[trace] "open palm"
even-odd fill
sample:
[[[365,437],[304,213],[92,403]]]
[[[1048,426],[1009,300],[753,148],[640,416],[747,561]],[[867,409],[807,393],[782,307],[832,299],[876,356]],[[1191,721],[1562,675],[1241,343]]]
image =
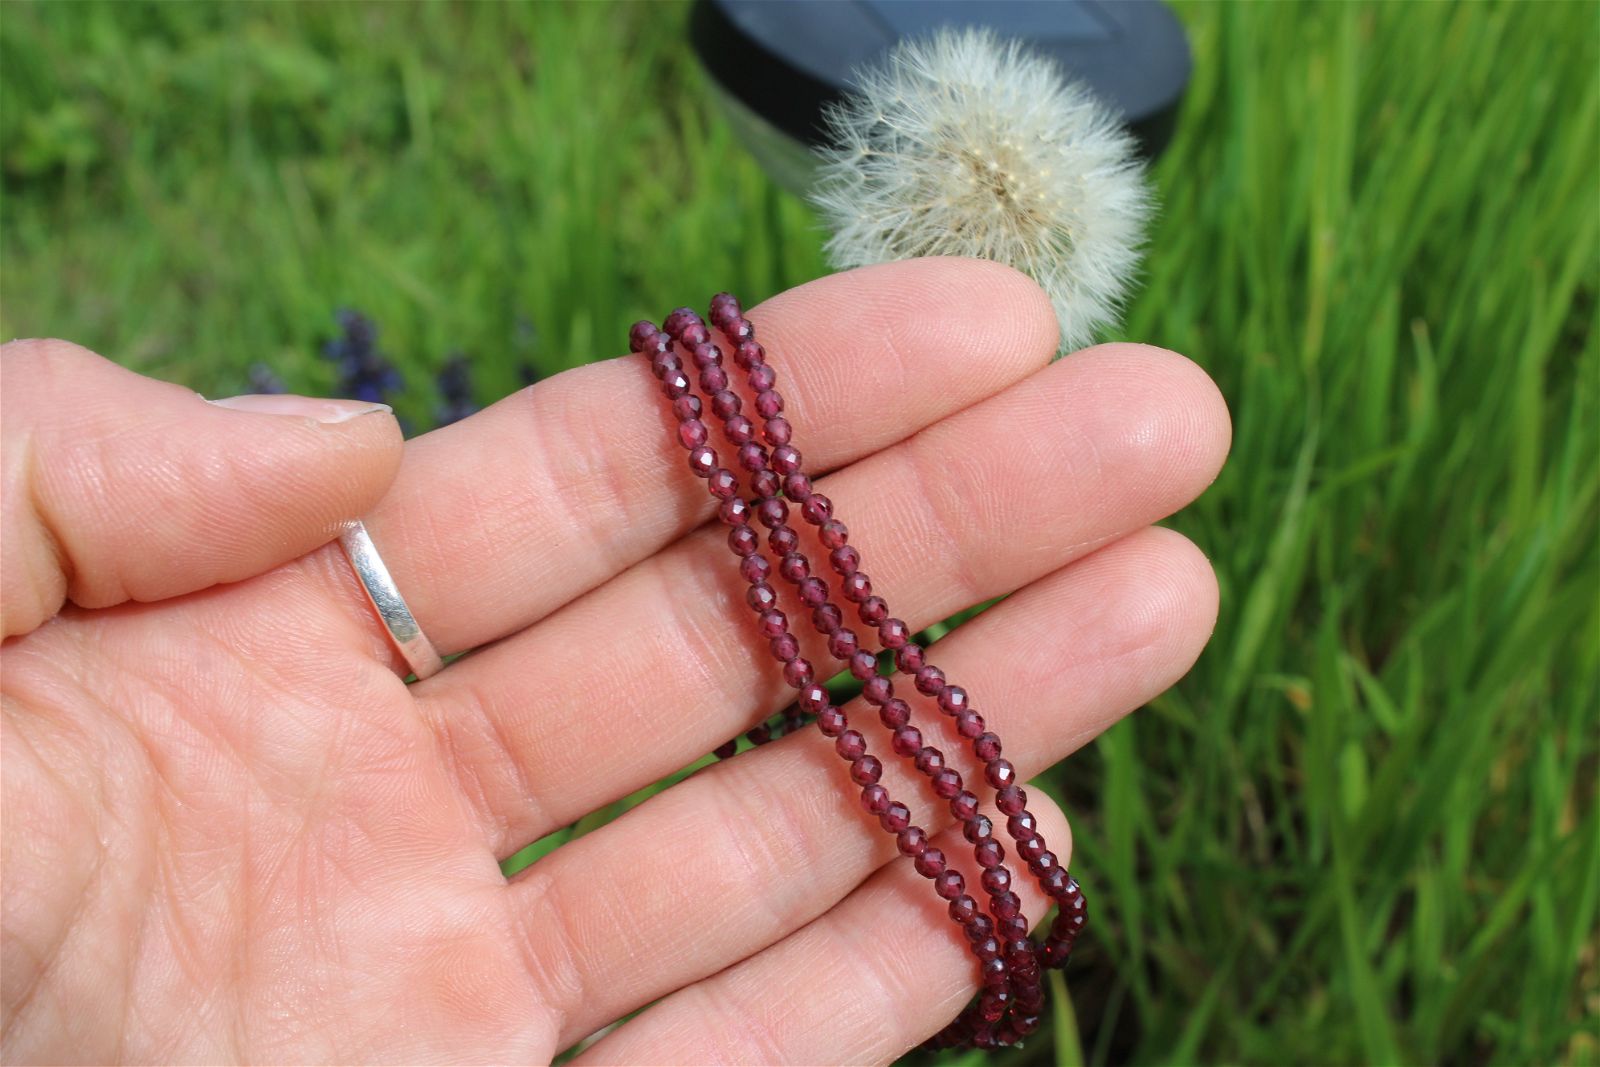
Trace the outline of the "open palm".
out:
[[[403,445],[387,414],[334,422],[221,408],[58,343],[20,343],[0,357],[4,407],[3,1058],[16,1061],[544,1061],[640,1007],[647,1009],[586,1048],[579,1062],[887,1062],[944,1025],[976,988],[976,969],[939,902],[861,810],[830,744],[812,729],[706,769],[506,880],[497,861],[523,845],[670,773],[785,705],[786,692],[743,606],[741,582],[641,357],[602,362],[552,378],[465,421]],[[797,439],[893,610],[916,628],[1003,592],[1019,593],[938,644],[932,658],[971,691],[1024,775],[1063,757],[1183,674],[1210,633],[1216,591],[1205,559],[1178,535],[1148,526],[1196,496],[1220,467],[1230,434],[1225,409],[1206,376],[1180,356],[1134,345],[1102,346],[1051,364],[1056,329],[1044,295],[1005,267],[927,259],[833,276],[789,292],[749,312],[782,378]],[[410,686],[331,533],[361,515],[427,633],[442,649],[478,651]],[[946,830],[924,788],[897,765],[885,778],[928,828]],[[1033,806],[1056,853],[1068,854],[1066,822],[1036,791]]]

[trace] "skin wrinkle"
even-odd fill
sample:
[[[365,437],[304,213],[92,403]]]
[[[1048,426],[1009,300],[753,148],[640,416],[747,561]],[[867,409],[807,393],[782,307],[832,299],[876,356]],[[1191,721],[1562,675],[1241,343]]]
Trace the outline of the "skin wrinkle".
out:
[[[925,528],[937,532],[943,540],[943,551],[925,554],[925,560],[936,562],[944,571],[944,578],[958,587],[961,606],[967,606],[982,600],[983,586],[978,580],[963,544],[964,540],[949,523],[942,520],[945,515],[962,513],[940,508],[934,497],[928,467],[934,461],[930,455],[933,451],[923,434],[911,438],[902,455],[902,464],[908,476],[904,481],[914,489],[914,495],[926,518]]]
[[[579,960],[577,934],[570,924],[572,912],[562,905],[560,886],[539,863],[512,880],[511,885],[519,888],[516,897],[507,896],[507,906],[514,923],[514,941],[522,958],[526,973],[543,995],[544,1006],[553,1014],[551,1032],[556,1035],[568,1032],[579,1006],[587,999],[587,986]],[[551,1045],[559,1049],[559,1041],[552,1039]],[[527,908],[518,907],[518,903],[527,903]]]

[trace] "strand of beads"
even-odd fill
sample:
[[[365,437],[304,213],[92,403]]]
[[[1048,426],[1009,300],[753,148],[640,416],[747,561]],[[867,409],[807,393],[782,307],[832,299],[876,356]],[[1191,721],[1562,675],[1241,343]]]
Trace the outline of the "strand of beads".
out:
[[[911,706],[895,696],[892,679],[876,673],[876,657],[867,651],[831,600],[813,601],[813,593],[826,597],[827,584],[807,577],[799,591],[814,608],[814,625],[829,641],[831,653],[848,664],[853,675],[863,681],[863,698],[879,710],[879,718],[892,733],[892,749],[929,778],[936,795],[949,804],[984,873],[980,882],[989,897],[990,920],[970,904],[959,872],[942,887],[961,894],[951,900],[951,915],[961,921],[979,963],[984,989],[965,1021],[977,1041],[985,1043],[992,1028],[1001,1022],[1013,1004],[1024,1010],[1017,1018],[1033,1017],[1033,1023],[1015,1023],[1017,1029],[1032,1030],[1042,1003],[1042,986],[1019,896],[1011,888],[1011,874],[1004,864],[1004,851],[994,839],[991,820],[979,811],[979,801],[936,747],[924,744],[921,732],[911,722]],[[822,537],[833,569],[841,576],[841,594],[856,606],[863,623],[875,628],[884,647],[896,651],[909,644],[910,629],[903,621],[889,616],[886,601],[872,594],[870,582],[859,570],[859,552],[842,540],[847,535],[833,517],[831,501],[815,491],[802,469],[802,454],[793,446],[787,422],[766,428],[773,444],[771,466],[782,476],[785,495],[799,504],[806,521],[827,531]],[[736,358],[746,371],[759,413],[774,422],[784,402],[775,388],[775,375],[754,338],[753,326],[741,317],[731,297],[722,294],[712,305],[713,322],[738,345]],[[791,568],[797,562],[792,551],[784,560]],[[809,569],[802,554],[797,565]]]
[[[969,1011],[934,1039],[933,1043],[1008,1044],[1037,1028],[1042,1002],[1037,956],[1050,966],[1063,966],[1086,921],[1086,904],[1080,889],[1042,839],[1011,764],[1001,757],[1001,742],[970,705],[965,689],[947,683],[943,672],[926,661],[924,651],[910,640],[909,627],[889,615],[886,601],[872,594],[870,581],[860,570],[860,552],[847,544],[849,530],[834,516],[830,502],[824,507],[801,509],[830,551],[830,562],[844,580],[843,594],[855,603],[863,623],[877,626],[883,647],[893,650],[897,668],[913,677],[917,692],[935,698],[941,711],[953,717],[958,734],[971,742],[975,757],[985,766],[985,778],[996,791],[996,806],[1007,818],[1007,830],[1044,892],[1061,907],[1043,947],[1036,950],[1003,862],[1004,851],[990,836],[988,820],[976,814],[976,798],[956,785],[954,797],[942,796],[950,780],[940,772],[934,776],[935,793],[952,802],[952,813],[965,822],[966,837],[974,842],[1012,976],[1010,1015],[996,1027],[996,998],[987,994]],[[725,292],[712,299],[711,320],[736,344],[735,361],[745,369],[761,415],[782,411],[783,401],[775,389],[776,377],[736,299]],[[803,503],[813,494],[797,451],[792,450],[788,423],[776,426],[776,439],[788,452],[773,451],[773,463],[785,477],[785,492]],[[919,771],[937,750],[913,749],[909,724],[896,706],[884,723],[895,731],[896,751],[906,756],[915,750]],[[892,687],[864,687],[864,697],[884,709],[892,695]]]
[[[831,503],[822,494],[813,492],[803,474],[795,474],[801,455],[789,444],[775,445],[770,454],[741,422],[733,427],[732,437],[739,446],[739,463],[752,477],[757,519],[769,529],[769,545],[779,557],[778,571],[811,610],[815,628],[828,639],[829,652],[862,681],[864,693],[893,731],[893,749],[900,756],[915,759],[918,769],[948,785],[953,809],[965,820],[968,837],[980,862],[998,870],[998,876],[987,872],[984,884],[992,894],[991,909],[997,920],[1020,914],[1020,899],[1008,891],[1010,875],[998,863],[999,854],[988,818],[978,813],[978,797],[963,790],[959,774],[947,768],[939,750],[922,745],[920,733],[909,723],[910,707],[894,697],[891,680],[877,674],[876,658],[844,623],[842,611],[830,600],[828,582],[811,574],[811,566],[788,519],[789,507],[777,494],[781,475],[784,491],[812,521],[824,521],[831,513]],[[959,871],[949,870],[943,852],[930,846],[925,835],[902,835],[899,846],[948,903],[950,918],[962,925],[979,960],[986,988],[977,1009],[990,1023],[1001,1018],[1012,995],[1010,967],[994,934],[995,923],[980,913]],[[687,348],[702,371],[702,388],[715,397],[714,388],[726,385],[718,346],[699,340],[704,324],[690,308],[674,310],[665,323],[669,335]],[[787,422],[778,422],[783,401],[769,390],[757,394],[757,412],[768,421],[767,436],[788,437]],[[877,759],[872,759],[873,781],[882,771]]]
[[[852,780],[861,787],[861,803],[896,840],[901,853],[913,857],[918,872],[936,881],[946,873],[942,853],[928,845],[929,834],[911,821],[909,808],[894,799],[880,782],[882,763],[868,753],[864,735],[850,727],[845,711],[831,703],[827,689],[816,681],[811,664],[799,656],[799,648],[768,580],[772,566],[760,553],[760,535],[750,526],[751,507],[738,494],[738,480],[734,472],[720,465],[701,416],[702,406],[692,393],[689,379],[672,347],[673,338],[642,321],[629,332],[633,351],[646,354],[678,419],[678,439],[689,451],[690,471],[707,481],[709,492],[719,500],[718,517],[730,527],[728,541],[748,585],[746,601],[758,615],[758,624],[776,660],[783,664],[784,681],[799,692],[799,706],[816,716],[820,731],[834,740],[836,753],[850,764]],[[700,384],[714,399],[725,388],[726,374],[719,368],[720,354],[708,350],[703,324],[698,330],[686,328],[677,332],[701,364]],[[796,536],[791,528],[786,536],[778,533],[781,522],[766,524],[781,544]],[[736,440],[742,431],[736,425],[729,435]],[[735,411],[726,422],[740,418]],[[766,479],[756,478],[764,490]]]

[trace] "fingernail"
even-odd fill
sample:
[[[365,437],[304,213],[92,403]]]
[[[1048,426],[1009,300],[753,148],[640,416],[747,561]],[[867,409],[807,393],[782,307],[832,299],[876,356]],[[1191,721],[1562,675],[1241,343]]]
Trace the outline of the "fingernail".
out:
[[[293,416],[309,418],[325,424],[338,424],[371,412],[388,412],[392,410],[389,405],[377,402],[307,397],[289,394],[248,394],[239,396],[207,401],[216,406],[255,413]]]

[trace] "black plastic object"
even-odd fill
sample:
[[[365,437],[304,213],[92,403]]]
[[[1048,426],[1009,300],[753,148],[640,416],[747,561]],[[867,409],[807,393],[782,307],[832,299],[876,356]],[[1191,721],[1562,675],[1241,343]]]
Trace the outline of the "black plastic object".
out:
[[[714,80],[737,128],[759,158],[781,171],[804,166],[805,146],[823,143],[822,106],[843,95],[853,71],[906,37],[921,36],[945,25],[990,27],[1002,36],[1022,38],[1037,52],[1057,60],[1069,76],[1084,83],[1124,117],[1148,158],[1157,155],[1168,142],[1192,65],[1186,39],[1178,20],[1161,0],[698,0],[691,15],[690,36],[699,58]],[[791,157],[786,161],[772,159],[774,153]]]

